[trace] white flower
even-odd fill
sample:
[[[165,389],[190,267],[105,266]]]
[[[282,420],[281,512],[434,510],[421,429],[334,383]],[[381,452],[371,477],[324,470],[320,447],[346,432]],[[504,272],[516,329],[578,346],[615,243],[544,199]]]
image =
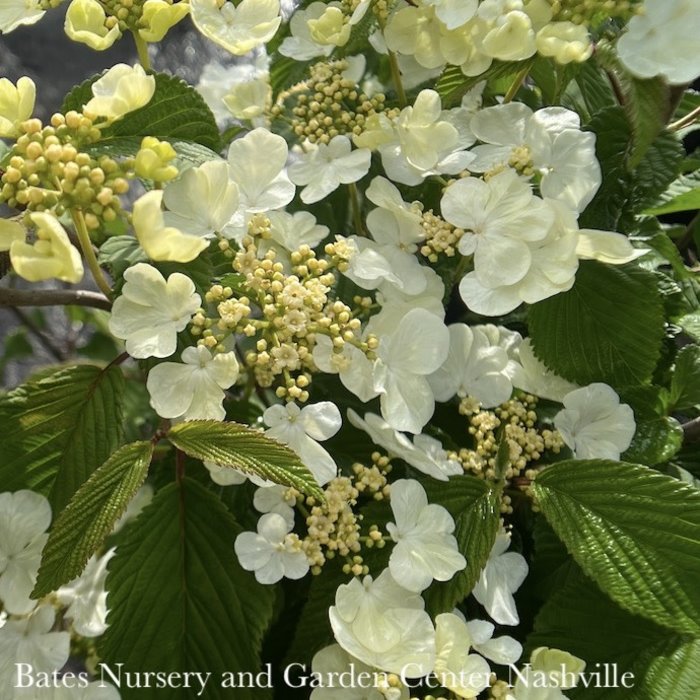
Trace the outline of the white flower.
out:
[[[417,249],[417,244],[426,238],[421,224],[422,220],[422,212],[417,203],[410,205],[403,200],[397,187],[387,179],[379,176],[374,178],[365,192],[366,198],[378,206],[367,215],[367,227],[376,242],[382,245],[393,245],[409,253],[414,253]]]
[[[651,78],[660,74],[671,84],[681,84],[693,82],[700,72],[697,56],[697,44],[700,33],[700,14],[696,0],[645,0],[639,13],[630,20],[627,31],[618,41],[617,50],[621,61],[630,72],[641,78]]]
[[[528,184],[520,179],[513,171],[507,170],[491,178],[487,183],[472,177],[459,180],[448,187],[441,201],[442,214],[447,221],[465,230],[458,244],[460,253],[466,255],[474,254],[474,275],[481,284],[488,288],[515,284],[525,276],[532,264],[532,253],[527,243],[544,239],[553,223],[554,215],[550,208],[541,200],[533,195]]]
[[[293,401],[283,406],[278,404],[267,408],[263,414],[263,421],[270,427],[264,434],[287,445],[296,452],[321,486],[335,477],[337,473],[337,466],[331,456],[317,441],[324,441],[335,435],[342,425],[342,418],[336,405],[328,401],[307,405],[302,410]]]
[[[43,496],[30,490],[21,490],[14,493],[0,493],[0,601],[9,614],[25,614],[34,609],[36,602],[29,597],[35,585],[43,548],[48,538],[45,533],[51,523],[51,510],[48,500]]]
[[[248,476],[232,466],[218,464],[208,461],[203,461],[203,464],[208,471],[213,482],[221,486],[240,485],[244,483],[248,480]]]
[[[436,15],[446,26],[450,30],[455,29],[463,25],[473,17],[476,13],[478,5],[478,0],[423,0],[423,5],[430,6],[434,6]]]
[[[593,44],[585,24],[577,24],[567,21],[549,22],[537,32],[536,39],[537,50],[540,55],[554,58],[556,62],[563,65],[573,62],[584,62],[593,54]]]
[[[82,574],[74,580],[58,589],[56,595],[61,605],[66,606],[65,616],[72,620],[73,629],[80,635],[84,637],[96,637],[102,635],[107,628],[106,620],[107,614],[107,593],[105,589],[105,584],[107,573],[107,564],[117,551],[113,547],[100,557],[93,556],[88,562]]]
[[[264,44],[274,36],[281,22],[279,0],[243,0],[236,5],[229,2],[220,3],[216,0],[190,0],[192,20],[199,31],[208,38],[234,55],[243,55]]]
[[[200,419],[224,420],[225,412],[223,407],[224,391],[236,381],[239,371],[239,367],[233,352],[211,354],[209,350],[202,346],[185,348],[181,357],[183,364],[171,362],[161,363],[149,371],[147,382],[147,386],[151,399],[151,405],[162,418],[187,420]]]
[[[514,664],[520,657],[522,653],[522,645],[512,637],[506,635],[493,638],[495,627],[493,623],[476,619],[466,622],[471,639],[472,647],[483,656],[497,664],[502,665]]]
[[[30,25],[35,23],[44,16],[45,11],[40,9],[40,5],[39,0],[0,0],[0,33],[8,33],[22,25]]]
[[[528,574],[528,566],[526,560],[521,554],[513,552],[506,552],[511,542],[510,534],[502,529],[497,536],[487,562],[475,587],[472,592],[477,601],[484,606],[489,616],[499,624],[508,625],[516,625],[520,623],[513,595],[522,584]]]
[[[338,374],[343,385],[363,402],[367,402],[378,395],[374,388],[372,362],[367,357],[365,353],[350,342],[346,342],[339,353],[328,336],[318,334],[316,340],[313,351],[313,360],[319,370],[331,374]]]
[[[407,313],[391,333],[379,333],[380,340],[374,370],[374,388],[380,395],[382,415],[393,428],[419,434],[423,427],[430,419],[434,410],[434,395],[426,378],[443,364],[449,352],[449,331],[440,319],[424,309],[416,308]]]
[[[459,571],[463,570],[467,563],[464,557],[459,551],[457,541],[453,534],[455,527],[454,519],[445,508],[437,504],[429,504],[425,491],[418,481],[406,479],[401,479],[391,484],[391,507],[395,521],[387,524],[387,530],[395,544],[389,559],[389,569],[393,578],[410,591],[420,593],[430,585],[433,580],[448,581]]]
[[[247,218],[250,214],[280,209],[288,204],[294,197],[295,187],[287,175],[285,170],[288,154],[287,143],[283,138],[259,127],[231,143],[228,153],[229,173],[231,180],[238,185],[240,200],[238,214],[231,227],[234,235],[246,232]]]
[[[335,599],[335,605],[329,609],[330,622],[337,642],[348,653],[366,664],[409,678],[419,678],[428,674],[433,668],[435,656],[434,628],[431,619],[425,611],[422,597],[403,588],[392,577],[386,568],[375,581],[368,575],[361,581],[356,578],[338,588]]]
[[[268,214],[270,225],[270,238],[257,241],[259,254],[263,255],[270,247],[274,247],[278,254],[278,258],[289,259],[288,253],[298,250],[300,246],[307,244],[310,248],[314,248],[329,235],[329,230],[327,226],[318,224],[316,219],[310,212],[302,211],[291,213],[284,211],[273,211]]]
[[[238,186],[229,180],[229,169],[225,160],[206,162],[197,167],[187,168],[178,179],[166,186],[163,197],[163,202],[168,210],[163,215],[166,226],[174,227],[188,234],[204,237],[212,235],[223,230],[233,217],[239,206]]]
[[[177,344],[177,333],[185,329],[192,316],[202,304],[191,279],[180,273],[172,273],[166,281],[162,274],[153,266],[143,263],[138,263],[125,271],[122,294],[114,303],[109,323],[110,332],[117,337],[125,340],[127,352],[133,357],[141,359],[149,357],[167,358],[175,352]]]
[[[21,697],[20,692],[16,690],[17,680],[17,663],[31,664],[34,674],[52,674],[62,668],[69,658],[70,636],[68,632],[51,632],[55,619],[55,611],[51,605],[40,605],[29,616],[18,619],[9,618],[0,629],[0,693],[4,699],[12,700]]]
[[[471,328],[464,324],[453,324],[448,327],[450,334],[450,349],[448,357],[438,371],[428,377],[432,389],[437,401],[447,401],[456,394],[475,397],[486,408],[497,406],[511,397],[512,385],[506,373],[508,357],[504,349],[492,345],[487,335],[478,327]]]
[[[307,144],[305,153],[288,167],[289,176],[293,183],[305,186],[300,195],[302,202],[309,204],[319,201],[334,191],[342,184],[347,184],[356,182],[366,175],[370,167],[371,153],[368,149],[362,148],[353,151],[350,139],[343,135],[337,135],[327,144]]]
[[[470,164],[470,170],[484,172],[503,166],[516,167],[530,175],[539,174],[541,178],[539,186],[542,196],[558,200],[580,213],[590,202],[601,184],[601,172],[595,153],[595,133],[580,131],[580,118],[575,112],[561,107],[548,107],[534,112],[521,103],[512,102],[480,110],[471,120],[470,127],[474,134],[483,144],[470,149],[477,157]]]
[[[403,685],[399,687],[389,686],[388,679],[381,674],[377,674],[376,670],[353,657],[345,651],[337,643],[319,650],[312,659],[311,669],[313,674],[317,674],[324,679],[324,685],[316,688],[311,692],[310,700],[409,700],[409,689]],[[355,678],[376,678],[376,682],[370,687],[365,683],[361,683],[351,686],[343,682],[343,674],[352,670]],[[360,674],[374,674],[371,676],[360,676]]]
[[[239,534],[234,543],[234,549],[242,567],[249,571],[254,571],[257,581],[263,584],[273,584],[284,578],[301,579],[309,570],[309,565],[305,555],[301,548],[301,543],[296,535],[290,535],[288,525],[284,518],[276,513],[269,513],[262,516],[258,522],[257,533],[247,532]]]
[[[15,86],[6,78],[0,78],[0,138],[13,138],[19,135],[19,124],[30,118],[34,109],[36,94],[36,88],[34,83],[29,77],[20,77]],[[0,18],[3,12],[0,8]]]
[[[14,241],[25,241],[27,233],[26,227],[14,220],[0,218],[0,251],[9,251]]]
[[[602,459],[619,460],[620,456],[630,445],[636,430],[633,410],[626,404],[620,404],[619,395],[609,386],[602,383],[595,383],[573,391],[563,397],[564,408],[554,417],[555,428],[560,432],[565,442],[573,451],[577,459]]]
[[[137,109],[149,103],[155,91],[155,78],[151,75],[147,75],[141,65],[137,64],[132,67],[125,64],[117,64],[111,68],[100,78],[92,84],[92,92],[94,96],[83,108],[85,113],[98,116],[106,117],[111,121],[119,119],[128,113]]]
[[[578,387],[557,375],[535,356],[531,340],[527,338],[519,345],[516,354],[518,359],[510,364],[508,371],[514,386],[521,390],[539,397],[554,401],[561,402],[564,396]]]
[[[376,414],[366,413],[363,419],[350,408],[347,414],[351,424],[367,433],[375,444],[385,449],[390,455],[398,457],[421,472],[440,481],[447,481],[449,476],[463,474],[463,468],[459,462],[449,459],[440,442],[430,436],[422,434],[414,436],[413,444],[408,437],[392,428],[385,420]]]
[[[478,31],[475,37],[479,50],[490,58],[506,61],[516,61],[526,59],[536,52],[535,35],[530,17],[525,13],[525,4],[520,0],[483,0],[479,7],[477,16],[480,21],[477,25]]]
[[[460,295],[470,309],[484,315],[494,316],[506,314],[518,307],[523,302],[532,304],[562,292],[568,291],[573,286],[578,265],[577,247],[578,233],[575,213],[563,204],[554,200],[543,200],[544,210],[554,219],[545,237],[534,241],[526,241],[526,248],[529,258],[529,266],[521,277],[515,281],[502,283],[494,273],[490,276],[484,267],[480,276],[476,269],[465,276],[459,284]]]
[[[581,259],[593,259],[609,264],[624,264],[632,261],[646,254],[650,249],[633,247],[629,240],[625,235],[614,232],[581,228],[578,232],[578,240],[576,248],[576,254]]]
[[[435,618],[436,636],[436,659],[434,672],[439,683],[461,698],[474,698],[490,685],[490,676],[491,670],[488,663],[479,654],[469,654],[472,641],[469,629],[460,617],[452,613],[442,613]]]
[[[160,190],[152,190],[139,198],[133,205],[132,219],[134,230],[141,246],[150,259],[157,261],[190,262],[196,258],[210,243],[199,235],[191,235],[171,226],[167,226],[161,206],[164,192]]]
[[[290,21],[290,28],[291,36],[285,38],[279,48],[279,53],[285,56],[293,58],[298,61],[305,61],[318,56],[329,56],[335,48],[332,44],[320,45],[312,36],[308,20],[314,20],[320,18],[328,6],[322,2],[313,2],[304,9],[297,10],[293,15]]]
[[[76,42],[85,44],[94,50],[102,51],[110,47],[120,38],[122,34],[118,23],[113,24],[110,29],[106,25],[107,15],[104,9],[97,0],[72,0],[65,17],[64,29],[68,37]]]
[[[293,528],[295,516],[296,497],[294,491],[287,486],[278,484],[274,484],[269,486],[263,486],[256,489],[253,500],[253,504],[256,510],[261,513],[276,513],[284,518],[289,530]]]
[[[13,268],[18,275],[29,281],[34,282],[54,278],[74,284],[82,281],[84,270],[80,254],[77,248],[71,243],[67,233],[55,216],[46,212],[34,212],[29,215],[32,222],[37,226],[36,234],[37,240],[31,245],[20,239],[15,239],[10,245],[10,256]]]
[[[237,120],[250,121],[253,126],[263,126],[268,121],[265,117],[265,111],[272,99],[272,88],[270,83],[269,74],[243,81],[238,81],[230,86],[229,90],[223,97],[223,101],[226,107]]]
[[[539,647],[532,652],[529,663],[520,672],[513,688],[508,691],[505,700],[566,700],[567,696],[562,693],[560,689],[568,689],[577,685],[580,675],[586,667],[586,662],[560,649],[552,649],[545,647]],[[548,684],[544,687],[534,679],[544,677],[548,679]],[[569,683],[573,676],[574,680],[573,684]]]

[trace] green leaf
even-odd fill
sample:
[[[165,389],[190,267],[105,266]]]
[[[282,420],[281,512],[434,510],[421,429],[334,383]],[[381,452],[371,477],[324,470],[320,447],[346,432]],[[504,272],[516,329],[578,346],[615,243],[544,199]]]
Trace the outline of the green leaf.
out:
[[[578,688],[565,691],[568,698],[590,700],[651,700],[698,697],[700,693],[700,640],[661,627],[647,620],[630,614],[616,605],[589,580],[584,577],[579,570],[578,575],[570,576],[541,609],[536,619],[533,633],[528,637],[526,645],[528,652],[540,646],[545,646],[563,649],[587,661],[586,673],[601,671],[602,681],[598,686],[604,686],[606,663],[610,681],[616,665],[618,687],[584,687],[580,683]],[[632,673],[624,679],[630,687],[625,688],[621,682],[624,673]]]
[[[670,391],[670,402],[674,410],[682,411],[695,408],[700,402],[700,346],[690,345],[682,349],[677,355]]]
[[[670,89],[668,85],[662,78],[642,79],[635,78],[627,74],[622,81],[622,87],[625,98],[625,111],[632,127],[633,145],[628,164],[628,168],[633,169],[638,165],[656,138],[665,126],[670,96]]]
[[[463,96],[478,83],[486,80],[497,79],[517,74],[521,71],[527,69],[533,65],[535,59],[527,59],[523,61],[511,62],[494,61],[490,68],[478,76],[466,76],[462,71],[460,66],[448,65],[438,79],[435,88],[441,98],[443,110],[459,104]]]
[[[594,61],[587,61],[580,65],[579,69],[575,77],[575,81],[580,91],[587,109],[590,115],[594,116],[599,112],[604,109],[615,105],[615,98],[608,78]]]
[[[260,672],[259,654],[263,635],[269,624],[273,612],[274,588],[257,584],[252,574],[242,570],[234,553],[233,543],[240,530],[232,516],[214,494],[192,480],[186,479],[179,483],[172,483],[158,492],[152,502],[126,532],[110,564],[106,585],[108,593],[109,627],[98,643],[101,659],[112,669],[123,663],[122,672],[196,672],[212,674],[203,697],[213,700],[226,700],[233,695],[239,700],[260,700],[268,695],[260,689],[238,688],[234,691],[221,687],[222,673]],[[121,687],[122,700],[189,700],[197,695],[197,689],[129,689]]]
[[[42,555],[42,560],[33,596],[38,598],[48,594],[81,574],[89,558],[100,548],[138,489],[143,483],[147,474],[154,448],[152,442],[138,442],[123,446],[106,461],[76,492],[68,505],[54,522]]]
[[[167,436],[170,442],[176,447],[192,457],[213,462],[220,465],[233,467],[249,474],[253,474],[280,484],[291,486],[304,493],[323,499],[322,492],[311,473],[294,452],[287,447],[265,436],[262,432],[238,423],[206,420],[184,422],[172,427]]]
[[[551,369],[568,380],[584,385],[598,380],[617,387],[647,382],[651,376],[659,356],[664,333],[663,309],[653,273],[648,272],[631,265],[609,266],[596,261],[583,261],[580,266],[572,289],[531,306],[528,315],[528,322],[536,355]]]
[[[679,175],[684,153],[683,145],[676,135],[667,131],[659,134],[655,139],[653,143],[646,151],[643,157],[633,172],[631,197],[635,210],[646,207],[656,202],[661,195]]]
[[[700,343],[700,313],[696,312],[692,312],[685,315],[678,320],[678,323],[688,335],[692,337],[695,341]]]
[[[429,502],[440,504],[448,510],[455,520],[456,528],[454,533],[461,552],[467,560],[467,567],[447,582],[434,582],[424,594],[428,611],[433,615],[445,612],[451,612],[457,604],[467,597],[477,582],[489,556],[500,525],[500,492],[484,480],[465,475],[451,478],[448,482],[422,481],[427,493]]]
[[[220,137],[214,116],[201,95],[183,80],[166,74],[159,73],[154,75],[156,83],[155,93],[149,103],[139,109],[129,113],[102,131],[101,145],[112,139],[123,137],[139,137],[150,136],[167,140],[174,139],[193,142],[218,152],[220,145]],[[92,97],[92,85],[102,74],[89,79],[71,90],[66,97],[62,109],[64,113],[72,109],[80,111]]]
[[[669,186],[654,205],[642,213],[649,215],[659,215],[700,209],[700,171],[696,171],[688,175],[681,175],[674,181]]]
[[[130,235],[121,235],[108,238],[99,250],[98,262],[102,265],[108,266],[114,278],[118,278],[122,277],[127,268],[139,262],[143,262],[148,261],[148,257],[140,246],[137,237]]]
[[[700,491],[645,467],[603,460],[578,461],[570,460],[551,466],[539,474],[532,487],[541,511],[583,571],[623,608],[675,630],[693,634],[700,634],[700,589],[697,585],[697,573],[700,567]]]
[[[681,447],[683,442],[683,431],[678,421],[671,417],[661,417],[637,422],[637,428],[632,443],[622,457],[626,461],[652,466],[658,465],[671,459]]]
[[[89,365],[78,365],[63,368],[22,385],[0,399],[0,418],[4,429],[3,458],[0,462],[0,481],[4,490],[32,489],[47,496],[55,514],[61,511],[76,491],[87,479],[117,448],[120,443],[122,420],[123,375],[118,367],[101,368]]]

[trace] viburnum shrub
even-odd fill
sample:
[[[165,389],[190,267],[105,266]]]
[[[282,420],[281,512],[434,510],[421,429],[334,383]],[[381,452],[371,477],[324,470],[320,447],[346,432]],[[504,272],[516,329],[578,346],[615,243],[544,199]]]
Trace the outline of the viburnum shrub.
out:
[[[90,341],[67,363],[43,369],[0,398],[0,699],[151,698],[366,700],[429,698],[673,700],[700,694],[700,396],[699,161],[690,144],[700,119],[700,96],[690,85],[699,72],[699,0],[348,0],[280,6],[279,0],[71,0],[64,28],[70,38],[101,51],[131,33],[141,64],[119,64],[73,88],[46,124],[34,116],[35,86],[30,78],[0,79],[0,200],[11,213],[0,222],[3,306],[64,306],[70,320],[91,329]],[[187,15],[201,34],[241,59],[231,67],[208,65],[196,88],[149,61],[148,43],[158,42]],[[0,0],[0,31],[35,23],[61,0]]]

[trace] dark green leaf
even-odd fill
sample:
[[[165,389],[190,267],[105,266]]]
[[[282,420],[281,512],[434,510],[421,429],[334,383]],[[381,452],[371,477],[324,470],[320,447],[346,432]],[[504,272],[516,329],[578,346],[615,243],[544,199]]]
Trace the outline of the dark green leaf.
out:
[[[308,495],[312,495],[322,499],[322,492],[311,473],[294,452],[287,447],[265,436],[262,432],[237,423],[208,420],[182,422],[171,429],[168,434],[169,442],[190,456],[198,459],[210,461],[223,466],[234,467],[248,474],[253,474],[280,484],[291,486]]]
[[[234,519],[215,495],[195,482],[186,478],[182,483],[172,483],[158,492],[154,499],[127,531],[110,563],[106,586],[108,591],[109,627],[99,642],[99,652],[103,662],[113,669],[123,663],[123,672],[189,672],[212,673],[204,697],[214,700],[259,700],[268,696],[265,691],[254,688],[238,688],[234,691],[221,687],[223,673],[261,672],[259,655],[263,635],[269,624],[273,609],[274,589],[257,584],[252,574],[242,570],[234,554],[233,543],[240,531]],[[190,700],[197,696],[198,688],[130,689],[122,687],[122,700]]]
[[[625,609],[680,632],[695,634],[700,633],[700,591],[696,579],[700,564],[700,491],[645,467],[603,460],[572,460],[555,464],[541,472],[532,487],[541,511],[581,568],[612,598]]]
[[[138,489],[143,483],[147,474],[154,448],[152,442],[139,442],[123,446],[106,461],[76,492],[67,506],[54,522],[42,555],[42,560],[33,596],[39,598],[51,592],[80,575],[90,557],[100,548]]]
[[[660,417],[652,420],[639,421],[633,441],[629,448],[622,456],[625,462],[633,462],[650,466],[654,466],[670,460],[681,447],[683,440],[683,432],[679,423],[672,417]]]
[[[692,210],[700,209],[700,170],[687,175],[682,175],[672,182],[654,205],[642,213],[649,215],[659,215]]]
[[[700,404],[700,346],[690,345],[682,349],[677,356],[670,392],[670,402],[674,409],[680,411],[691,409]]]
[[[583,385],[599,380],[618,387],[645,382],[650,379],[659,356],[664,333],[663,310],[654,275],[631,265],[613,267],[594,261],[583,261],[580,266],[572,290],[530,306],[528,318],[535,353],[547,366],[566,379]]]
[[[123,376],[118,366],[105,369],[89,365],[78,365],[63,368],[21,386],[0,399],[0,418],[4,427],[3,458],[0,462],[0,481],[4,490],[32,489],[48,496],[55,514],[61,511],[79,487],[117,448],[121,439]]]

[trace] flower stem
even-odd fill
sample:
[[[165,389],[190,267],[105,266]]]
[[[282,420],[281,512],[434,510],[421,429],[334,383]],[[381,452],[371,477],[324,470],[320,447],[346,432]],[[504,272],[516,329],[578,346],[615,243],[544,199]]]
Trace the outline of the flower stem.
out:
[[[113,291],[105,278],[100,267],[94,252],[87,228],[84,216],[82,211],[78,209],[72,209],[71,214],[83,255],[95,281],[100,290],[110,299]]]
[[[151,66],[147,43],[144,39],[139,36],[138,32],[132,30],[132,33],[140,62],[145,71],[151,70]]]
[[[366,233],[362,223],[358,190],[355,183],[349,183],[348,185],[350,196],[355,231],[357,236],[365,237]]]
[[[393,51],[388,51],[389,62],[392,78],[399,102],[400,107],[406,107],[408,103],[404,87],[402,82],[401,75],[396,55]]]

